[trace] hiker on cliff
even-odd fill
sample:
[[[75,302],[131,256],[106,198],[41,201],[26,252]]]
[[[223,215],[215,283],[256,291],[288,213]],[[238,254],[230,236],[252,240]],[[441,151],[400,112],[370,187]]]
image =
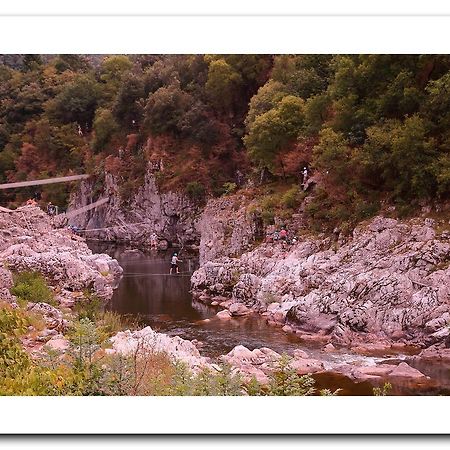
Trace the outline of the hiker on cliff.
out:
[[[308,179],[308,170],[306,166],[305,166],[302,171],[302,181],[301,185],[303,189],[304,190],[305,190],[307,181]]]
[[[173,271],[175,268],[177,275],[179,272],[179,268],[178,263],[183,261],[179,259],[178,258],[178,254],[176,253],[174,253],[171,259],[170,275]]]
[[[52,203],[53,202],[49,202],[47,205],[47,214],[50,216],[54,216],[56,212],[56,208],[55,207]]]
[[[287,243],[288,233],[285,227],[286,226],[283,226],[279,234],[281,242],[282,242],[282,247],[285,248],[288,242]]]
[[[156,250],[158,249],[157,234],[154,232],[153,232],[150,237],[150,239],[151,249]]]

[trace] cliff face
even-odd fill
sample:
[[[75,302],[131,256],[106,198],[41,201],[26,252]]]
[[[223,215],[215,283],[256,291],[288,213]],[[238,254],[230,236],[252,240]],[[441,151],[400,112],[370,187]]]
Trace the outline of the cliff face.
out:
[[[355,340],[400,339],[432,343],[449,337],[450,307],[450,248],[448,231],[438,234],[431,219],[404,222],[377,216],[368,224],[356,228],[351,239],[338,248],[330,239],[304,240],[286,250],[282,249],[281,244],[264,244],[238,258],[225,257],[205,263],[192,277],[193,288],[205,298],[212,296],[229,296],[233,303],[243,304],[264,314],[271,321],[297,329],[300,333],[321,335],[324,339],[343,344],[350,344]]]
[[[212,199],[208,202],[201,215],[197,228],[201,237],[199,253],[200,265],[219,257],[226,256],[237,256],[246,251],[250,250],[255,244],[255,240],[263,235],[263,226],[261,221],[256,217],[247,211],[244,199],[236,195]]]
[[[92,194],[94,190],[93,184],[89,181],[82,183],[78,191],[72,197],[68,211],[73,211],[90,203],[103,196],[107,196],[111,199],[106,205],[73,218],[70,223],[84,230],[93,230],[86,232],[86,237],[102,240],[122,242],[130,242],[137,246],[150,244],[150,236],[154,231],[161,241],[166,241],[170,243],[182,241],[188,244],[198,243],[199,237],[196,227],[198,215],[198,208],[185,195],[175,192],[162,193],[158,190],[153,173],[149,171],[146,175],[144,184],[133,197],[128,205],[123,204],[119,194],[119,180],[109,174],[106,175],[104,187],[98,197],[94,199]]]

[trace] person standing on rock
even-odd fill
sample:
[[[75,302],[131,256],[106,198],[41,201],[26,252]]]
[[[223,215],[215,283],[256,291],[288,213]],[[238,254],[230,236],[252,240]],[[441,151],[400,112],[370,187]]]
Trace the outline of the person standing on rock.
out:
[[[177,274],[179,274],[179,268],[178,263],[183,261],[179,259],[177,253],[174,253],[171,259],[170,275],[171,274],[172,274],[174,269],[175,269]]]

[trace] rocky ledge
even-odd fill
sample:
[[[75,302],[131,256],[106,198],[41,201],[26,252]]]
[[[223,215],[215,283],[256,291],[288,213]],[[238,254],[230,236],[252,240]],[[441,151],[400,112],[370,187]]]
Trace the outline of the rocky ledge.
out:
[[[52,226],[50,217],[37,207],[25,206],[11,212],[0,212],[0,262],[4,267],[0,269],[0,294],[4,300],[12,300],[9,290],[12,285],[12,279],[11,272],[30,271],[42,273],[53,285],[57,286],[60,293],[59,302],[70,301],[71,294],[88,288],[93,290],[100,298],[109,299],[112,295],[113,289],[122,273],[122,269],[116,260],[105,254],[93,254],[84,241],[67,229],[56,229]]]
[[[144,354],[147,352],[164,352],[172,358],[183,362],[191,369],[195,372],[203,368],[213,368],[207,358],[201,356],[198,350],[192,342],[181,338],[178,336],[171,337],[165,334],[153,331],[151,327],[148,326],[140,330],[134,331],[128,330],[121,332],[110,338],[113,348],[106,351],[111,354],[116,353],[126,356],[138,353]]]
[[[413,344],[423,347],[438,343],[446,347],[449,339],[450,303],[450,248],[448,232],[437,233],[432,219],[418,219],[405,222],[379,216],[367,223],[358,226],[349,240],[341,245],[329,238],[304,240],[284,251],[281,244],[264,244],[236,258],[225,257],[204,263],[192,276],[192,285],[195,297],[207,303],[214,302],[229,310],[226,318],[241,310],[250,310],[265,315],[270,324],[282,326],[286,331],[298,333],[302,339],[350,347],[358,346],[361,353],[375,345],[378,350],[392,350],[394,346]]]

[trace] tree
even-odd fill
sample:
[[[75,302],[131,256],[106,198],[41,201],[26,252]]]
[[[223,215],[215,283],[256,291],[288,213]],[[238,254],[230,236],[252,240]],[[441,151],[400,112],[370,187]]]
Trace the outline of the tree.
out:
[[[176,134],[180,132],[180,124],[184,115],[191,107],[193,100],[189,94],[183,91],[176,84],[171,86],[159,88],[156,92],[150,95],[145,106],[145,127],[155,134],[161,134],[167,132],[175,133]]]
[[[100,68],[100,79],[104,84],[103,93],[108,102],[112,100],[116,95],[120,87],[123,77],[132,69],[133,65],[129,58],[123,55],[115,55],[105,58],[103,61]]]
[[[118,125],[114,118],[114,117],[110,110],[99,108],[96,112],[95,118],[93,124],[93,128],[95,135],[93,146],[96,151],[102,150],[109,142],[112,136],[118,129]]]
[[[207,95],[213,106],[222,112],[231,112],[236,92],[240,88],[242,81],[241,75],[230,65],[222,57],[221,59],[213,60],[209,63],[208,78],[205,87]]]
[[[144,82],[138,75],[132,74],[128,74],[124,79],[120,87],[114,103],[113,112],[120,123],[128,127],[132,126],[133,120],[137,123],[141,123],[141,118],[143,114],[143,101],[145,97],[144,86]]]
[[[268,111],[277,105],[287,93],[286,87],[280,82],[272,80],[269,80],[266,84],[259,88],[258,92],[251,98],[247,115],[245,121],[247,128],[251,127],[257,116],[258,116]]]
[[[86,58],[80,55],[72,54],[60,54],[54,61],[54,65],[56,69],[59,73],[69,70],[75,72],[86,72],[89,68],[89,63]]]
[[[361,160],[367,170],[371,173],[377,173],[382,187],[392,191],[397,198],[410,199],[420,198],[432,194],[436,189],[436,180],[434,176],[433,163],[436,159],[437,153],[434,141],[427,137],[427,129],[424,121],[417,114],[406,119],[404,123],[392,120],[384,124],[371,127],[368,131],[368,139],[363,148],[363,156]]]
[[[78,123],[83,129],[90,129],[92,124],[99,97],[99,89],[94,79],[86,75],[79,75],[75,80],[67,85],[63,89],[56,97],[53,101],[49,102],[47,113],[53,118],[65,124],[70,123]]]
[[[287,148],[288,144],[295,141],[301,131],[304,124],[304,101],[298,97],[292,96],[286,96],[281,100],[276,107],[256,117],[247,134],[244,138],[244,142],[251,157],[258,162],[273,168],[274,163],[276,158],[282,150]]]

